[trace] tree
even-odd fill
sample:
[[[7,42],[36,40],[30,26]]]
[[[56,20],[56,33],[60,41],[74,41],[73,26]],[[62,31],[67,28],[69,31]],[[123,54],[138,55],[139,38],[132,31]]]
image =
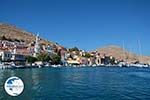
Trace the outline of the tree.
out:
[[[84,53],[86,54],[82,56],[88,58],[93,57],[91,54],[87,53]]]
[[[3,37],[0,37],[1,40],[7,40],[5,36],[1,36]]]
[[[112,59],[110,59],[110,62],[112,65],[115,64],[115,57],[112,57]]]
[[[80,50],[76,47],[72,48],[69,49],[70,52],[74,51],[78,51]]]
[[[53,64],[60,64],[61,62],[61,57],[59,55],[55,54],[54,54],[52,55],[51,56],[51,60]]]
[[[37,61],[37,58],[36,58],[32,56],[28,56],[24,59],[26,59],[26,62],[31,63],[35,63],[33,62]]]
[[[38,55],[37,58],[38,61],[47,62],[51,61],[50,60],[50,57],[48,53],[42,53]]]

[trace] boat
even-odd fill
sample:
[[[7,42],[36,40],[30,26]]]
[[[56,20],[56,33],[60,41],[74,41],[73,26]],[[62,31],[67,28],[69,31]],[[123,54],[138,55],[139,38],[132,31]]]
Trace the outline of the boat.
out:
[[[128,64],[124,62],[121,62],[117,65],[120,67],[129,67],[129,64]]]
[[[134,67],[138,67],[143,68],[144,67],[145,68],[150,66],[146,64],[137,63],[139,64],[130,64],[130,66]]]
[[[55,68],[59,66],[57,65],[53,65],[50,67],[54,67]]]
[[[9,64],[1,63],[0,64],[0,69],[7,69],[12,68],[14,67]]]

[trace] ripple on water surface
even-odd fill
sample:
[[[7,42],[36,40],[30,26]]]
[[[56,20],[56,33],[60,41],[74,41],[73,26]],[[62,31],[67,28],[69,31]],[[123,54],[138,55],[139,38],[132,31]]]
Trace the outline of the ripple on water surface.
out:
[[[133,68],[103,68],[105,67],[100,68],[96,67],[98,68],[54,68],[30,69],[8,70],[0,70],[1,75],[0,76],[0,90],[1,96],[0,94],[0,99],[16,100],[31,100],[29,99],[36,100],[58,99],[69,100],[97,100],[101,99],[106,100],[116,100],[125,99],[123,100],[130,99],[139,99],[141,100],[150,99],[150,84],[149,86],[150,80],[150,69],[146,68],[145,69]],[[23,93],[19,97],[13,98],[7,95],[3,89],[3,85],[6,79],[11,76],[19,76],[22,80],[23,80],[25,85],[25,89]]]

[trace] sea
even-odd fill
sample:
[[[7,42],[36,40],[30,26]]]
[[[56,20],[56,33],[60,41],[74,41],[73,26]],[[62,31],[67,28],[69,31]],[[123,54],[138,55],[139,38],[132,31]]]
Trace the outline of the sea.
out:
[[[19,69],[0,69],[0,100],[150,100],[150,68],[137,68],[133,67],[129,68],[109,67],[84,67],[78,68],[66,67],[63,67],[59,68],[41,68]],[[24,83],[24,89],[22,93],[18,96],[13,97],[6,93],[4,86],[5,81],[11,76],[15,76],[20,78]]]

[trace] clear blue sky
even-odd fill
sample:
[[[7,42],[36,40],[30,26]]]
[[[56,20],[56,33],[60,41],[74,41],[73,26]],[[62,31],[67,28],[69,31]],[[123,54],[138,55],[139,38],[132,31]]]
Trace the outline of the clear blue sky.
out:
[[[13,24],[30,32],[36,33],[39,32],[41,36],[47,39],[58,43],[67,47],[72,47],[76,46],[82,49],[87,50],[91,50],[108,45],[117,45],[122,46],[122,41],[125,40],[125,48],[131,51],[138,53],[138,42],[137,44],[138,38],[141,42],[143,55],[150,55],[150,44],[149,46],[150,40],[150,0],[0,0],[0,22],[8,23]]]

